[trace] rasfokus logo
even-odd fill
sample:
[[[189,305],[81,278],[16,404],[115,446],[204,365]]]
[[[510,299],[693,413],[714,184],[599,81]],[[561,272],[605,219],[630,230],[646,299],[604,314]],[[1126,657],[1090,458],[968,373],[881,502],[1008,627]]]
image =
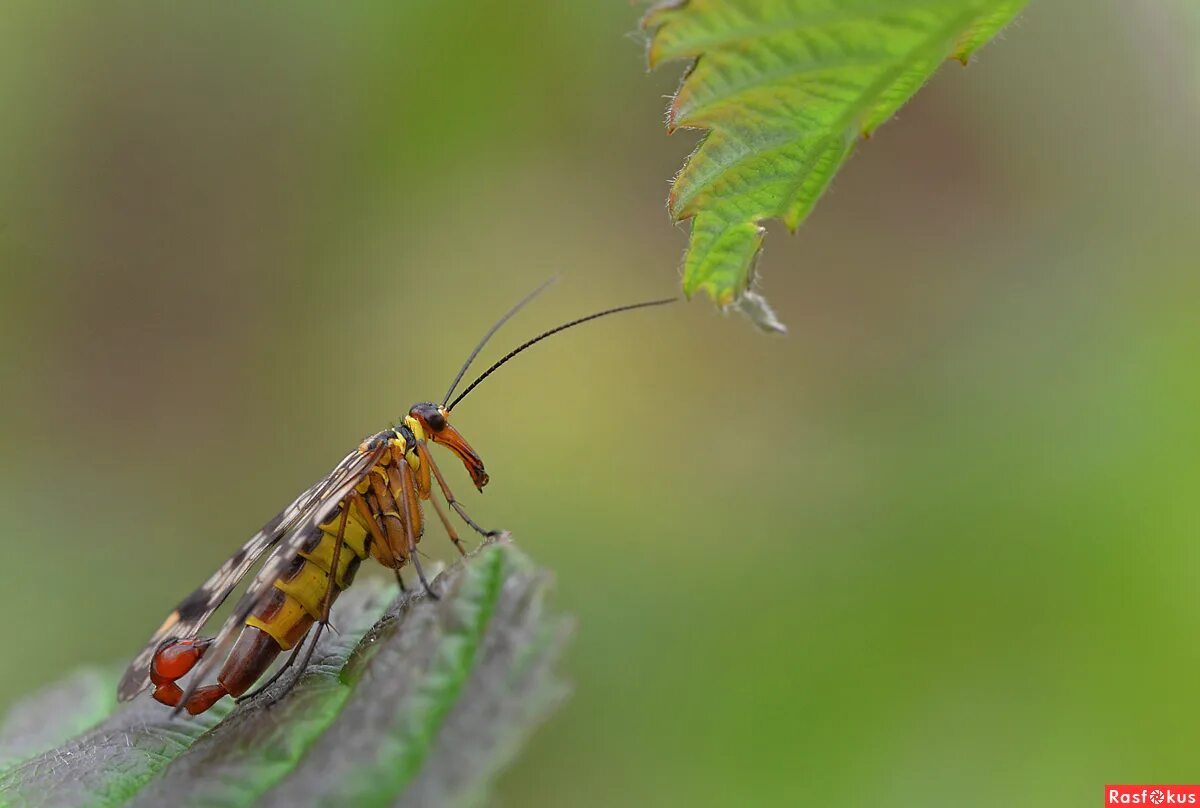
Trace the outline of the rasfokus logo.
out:
[[[1105,806],[1137,805],[1152,806],[1189,805],[1200,805],[1200,785],[1105,785]]]

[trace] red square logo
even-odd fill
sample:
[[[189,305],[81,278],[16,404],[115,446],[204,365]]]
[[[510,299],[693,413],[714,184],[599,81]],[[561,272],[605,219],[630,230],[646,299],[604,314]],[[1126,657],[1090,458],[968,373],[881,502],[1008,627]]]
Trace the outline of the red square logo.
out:
[[[1200,785],[1170,785],[1164,784],[1144,785],[1105,785],[1104,806],[1151,806],[1172,806],[1185,805],[1200,806]]]

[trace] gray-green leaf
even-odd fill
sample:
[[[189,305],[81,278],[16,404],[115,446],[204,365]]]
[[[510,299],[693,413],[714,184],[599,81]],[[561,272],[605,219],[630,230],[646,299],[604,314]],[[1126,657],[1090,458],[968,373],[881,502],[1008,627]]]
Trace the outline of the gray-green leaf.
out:
[[[333,616],[340,635],[328,631],[298,685],[280,699],[287,675],[260,697],[234,710],[225,702],[197,718],[171,718],[169,710],[144,696],[115,709],[111,695],[113,677],[85,672],[17,707],[0,737],[0,804],[11,806],[212,805],[458,805],[478,803],[490,781],[531,731],[567,693],[552,668],[569,630],[567,621],[545,611],[548,576],[507,541],[496,541],[438,576],[434,586],[443,596],[435,601],[413,592],[390,603],[395,588],[364,579],[342,597]],[[63,738],[100,717],[100,723],[69,740]]]

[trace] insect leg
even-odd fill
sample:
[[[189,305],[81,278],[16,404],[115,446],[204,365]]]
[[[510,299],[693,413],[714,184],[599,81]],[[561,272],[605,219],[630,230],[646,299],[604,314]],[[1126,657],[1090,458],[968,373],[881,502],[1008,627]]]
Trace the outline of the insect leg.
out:
[[[473,521],[456,499],[446,482],[438,466],[434,461],[431,454],[426,447],[422,454],[428,462],[440,488],[448,503],[465,522],[478,533],[486,538],[493,538],[499,532],[485,530]]]
[[[465,546],[438,499],[431,496],[430,500],[449,537],[461,555],[464,556],[468,554]]]
[[[382,563],[395,567],[395,561],[391,553],[388,541],[362,495],[357,490],[350,495],[350,499],[362,517],[371,536],[373,546],[378,552],[377,558]]]
[[[351,494],[350,500],[363,518],[371,535],[374,546],[380,548],[380,554],[387,553],[388,544],[362,495],[356,491]],[[402,593],[407,591],[402,578],[399,565],[392,558],[390,565],[394,572],[398,586]]]
[[[407,545],[407,557],[412,560],[419,579],[429,597],[435,600],[439,597],[431,587],[424,574],[416,549],[416,542],[413,532],[410,499],[412,495],[413,483],[411,478],[412,472],[408,465],[405,463],[400,465],[400,473],[402,484],[402,504]]]
[[[322,614],[319,625],[325,625],[329,623],[330,612],[333,598],[334,588],[338,586],[337,578],[339,569],[338,565],[340,555],[344,546],[344,537],[349,511],[348,507],[343,507],[330,564],[329,581],[323,601]]]
[[[456,547],[461,555],[465,556],[467,553],[466,549],[462,541],[444,509],[436,497],[431,495],[429,499],[435,510],[449,537]],[[423,459],[428,462],[431,456],[423,442],[421,445],[421,454]]]

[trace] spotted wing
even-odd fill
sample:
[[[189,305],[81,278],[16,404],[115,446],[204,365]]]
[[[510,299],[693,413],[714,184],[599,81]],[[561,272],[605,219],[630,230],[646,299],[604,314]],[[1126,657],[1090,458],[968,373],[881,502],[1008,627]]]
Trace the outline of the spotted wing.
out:
[[[130,664],[118,687],[118,700],[130,700],[149,685],[149,665],[157,649],[167,638],[184,639],[195,637],[208,619],[215,612],[263,553],[295,528],[323,502],[327,500],[330,491],[339,487],[344,477],[357,469],[363,456],[357,450],[345,458],[330,474],[310,487],[267,523],[198,588],[179,603]]]
[[[340,502],[354,490],[378,461],[387,447],[385,442],[375,447],[348,455],[322,483],[321,491],[312,498],[312,503],[287,531],[286,538],[269,557],[218,632],[212,645],[193,673],[175,712],[179,712],[199,685],[209,680],[214,667],[222,663],[246,619],[281,575],[311,535],[335,512]]]

